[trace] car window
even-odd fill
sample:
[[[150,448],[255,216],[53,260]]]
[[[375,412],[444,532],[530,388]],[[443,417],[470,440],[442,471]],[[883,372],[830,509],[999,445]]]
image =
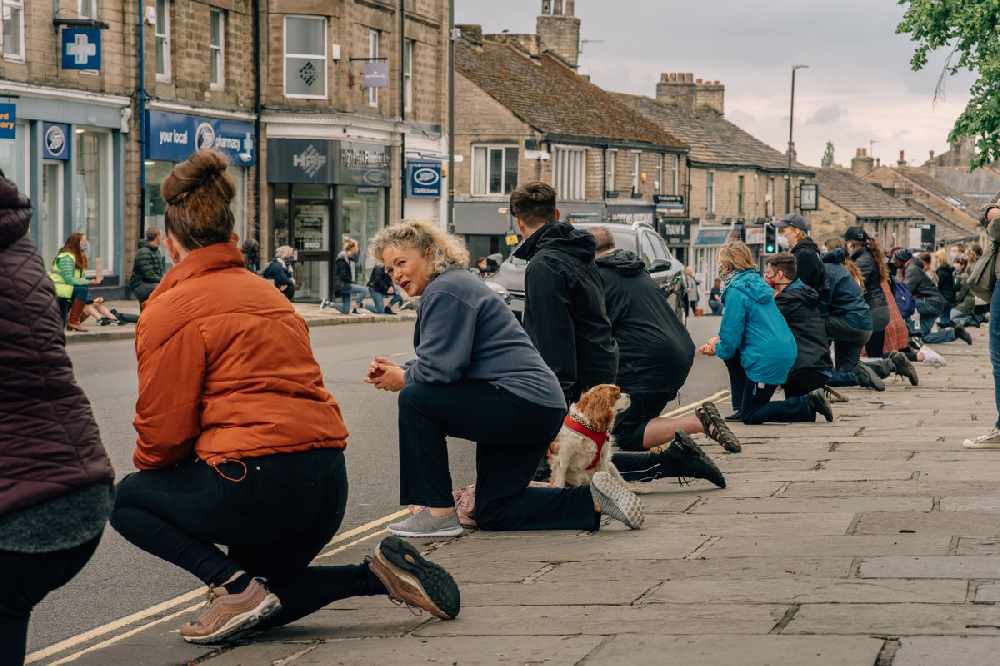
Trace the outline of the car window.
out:
[[[616,248],[623,249],[633,252],[637,252],[635,234],[629,229],[612,229],[612,235],[614,239]]]
[[[650,239],[649,234],[640,232],[637,235],[639,239],[640,249],[640,255],[645,264],[648,269],[652,267],[657,258],[653,248],[653,244]]]
[[[668,248],[662,237],[653,232],[646,232],[644,235],[648,236],[652,245],[655,257],[660,260],[671,262],[671,256]]]

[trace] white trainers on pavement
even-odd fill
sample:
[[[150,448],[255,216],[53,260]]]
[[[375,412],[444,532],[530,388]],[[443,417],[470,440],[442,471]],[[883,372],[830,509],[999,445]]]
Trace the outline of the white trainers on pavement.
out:
[[[972,439],[966,439],[963,443],[963,448],[974,449],[1000,449],[1000,429],[994,428],[988,434]]]
[[[593,496],[600,506],[603,514],[626,525],[633,530],[640,529],[644,520],[641,502],[638,497],[627,488],[623,483],[606,471],[594,473],[590,488]]]
[[[938,353],[929,347],[925,345],[918,353],[923,354],[923,362],[934,367],[944,367],[946,363],[945,359]]]

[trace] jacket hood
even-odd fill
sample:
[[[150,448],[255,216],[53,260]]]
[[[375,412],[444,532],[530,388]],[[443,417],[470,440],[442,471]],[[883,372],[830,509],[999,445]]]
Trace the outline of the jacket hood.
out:
[[[819,298],[819,293],[814,289],[797,278],[785,288],[776,298],[780,298],[784,300],[799,300],[805,302],[818,302]]]
[[[640,274],[646,270],[644,263],[636,254],[630,251],[622,249],[616,249],[606,255],[596,258],[596,262],[599,267],[609,268],[623,275],[632,276]]]
[[[540,250],[545,249],[557,251],[574,257],[586,263],[593,262],[596,252],[596,240],[588,233],[580,230],[567,223],[556,221],[545,225],[522,243],[515,253],[518,258],[529,260]]]
[[[953,266],[949,265],[943,265],[936,269],[940,272],[942,271],[946,273],[950,273],[954,274],[955,273],[955,269]]]
[[[31,215],[31,204],[28,198],[18,191],[16,184],[5,178],[0,178],[0,249],[6,248],[25,235],[29,227]]]
[[[728,289],[737,289],[755,302],[763,304],[773,299],[773,291],[764,281],[760,274],[752,269],[747,269],[735,275],[729,285]]]
[[[796,244],[794,248],[795,251],[802,249],[809,249],[813,251],[818,255],[821,254],[818,246],[814,240],[810,237],[805,237]]]
[[[841,264],[845,263],[846,257],[845,249],[839,248],[829,252],[825,253],[822,257],[823,262],[829,264]]]

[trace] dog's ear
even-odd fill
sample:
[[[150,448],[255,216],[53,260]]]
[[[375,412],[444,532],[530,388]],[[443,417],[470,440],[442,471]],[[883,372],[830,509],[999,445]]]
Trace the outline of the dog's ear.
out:
[[[614,415],[614,407],[621,393],[620,388],[614,385],[605,384],[594,387],[584,394],[577,404],[577,408],[594,427],[600,431],[606,431],[609,426]]]

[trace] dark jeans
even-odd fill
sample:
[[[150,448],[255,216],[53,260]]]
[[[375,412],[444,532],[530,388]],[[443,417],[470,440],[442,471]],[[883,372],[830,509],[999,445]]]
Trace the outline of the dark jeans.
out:
[[[990,305],[989,336],[989,351],[994,381],[995,403],[998,415],[995,427],[1000,428],[1000,280],[998,280],[993,292]]]
[[[132,544],[188,571],[208,585],[219,586],[241,571],[268,579],[268,586],[279,598],[283,608],[265,624],[274,627],[299,619],[337,600],[349,597],[385,594],[384,588],[366,564],[342,566],[308,566],[312,559],[327,545],[342,523],[349,490],[343,452],[338,449],[319,449],[305,452],[279,454],[225,463],[216,470],[199,460],[186,461],[178,466],[129,474],[119,484],[111,523]],[[215,544],[229,547],[226,555]]]
[[[788,377],[784,386],[785,395],[789,398],[797,397],[805,395],[816,389],[821,388],[826,385],[830,377],[830,371],[813,368],[805,368],[791,372]]]
[[[941,329],[932,333],[932,329],[937,319],[941,314],[943,308],[938,301],[929,301],[925,299],[916,299],[916,303],[919,321],[919,325],[922,341],[927,344],[940,344],[954,341],[956,338],[954,329]]]
[[[709,303],[710,309],[713,315],[721,315],[723,307],[721,301],[716,301],[710,300]]]
[[[643,451],[644,434],[646,426],[651,420],[660,416],[668,403],[675,398],[676,392],[654,393],[635,393],[629,392],[630,408],[617,417],[612,432],[616,444],[622,451]]]
[[[453,384],[410,383],[399,395],[399,419],[401,504],[441,508],[454,506],[446,440],[448,435],[476,442],[476,521],[483,530],[597,530],[600,524],[589,487],[559,488],[528,488],[539,462],[559,430],[565,413],[562,409],[540,406],[483,381],[465,381]]]
[[[852,372],[860,361],[861,350],[872,336],[872,330],[857,329],[850,326],[842,317],[828,317],[826,323],[827,334],[833,340],[835,357],[835,370]]]
[[[131,291],[140,304],[144,304],[144,303],[152,293],[159,285],[159,283],[141,282]]]
[[[30,612],[50,592],[66,584],[81,570],[95,552],[100,540],[100,536],[73,548],[53,552],[32,554],[6,551],[0,551],[0,634],[0,664],[7,666],[21,666],[24,658]]]
[[[807,397],[801,396],[779,401],[770,401],[778,386],[753,382],[748,379],[737,355],[725,361],[730,377],[732,403],[734,410],[740,414],[745,424],[752,425],[768,422],[814,422],[816,414],[809,405]]]
[[[885,352],[883,350],[885,342],[885,331],[884,329],[880,331],[873,331],[871,336],[865,346],[866,356],[870,358],[881,358],[885,356]]]

